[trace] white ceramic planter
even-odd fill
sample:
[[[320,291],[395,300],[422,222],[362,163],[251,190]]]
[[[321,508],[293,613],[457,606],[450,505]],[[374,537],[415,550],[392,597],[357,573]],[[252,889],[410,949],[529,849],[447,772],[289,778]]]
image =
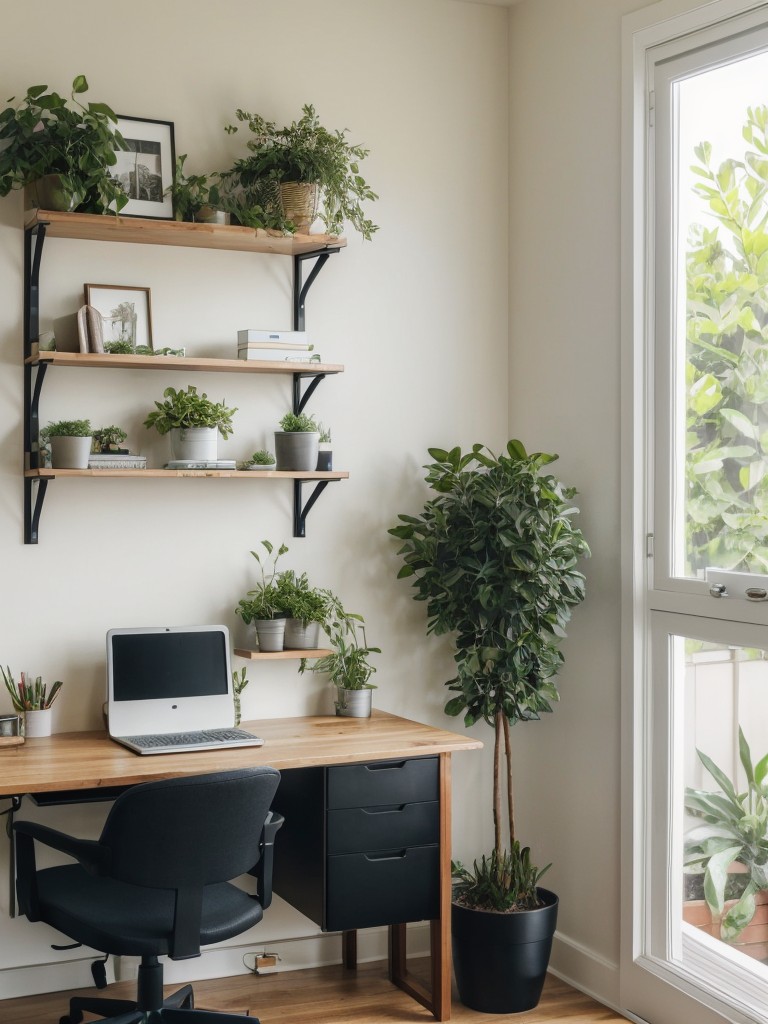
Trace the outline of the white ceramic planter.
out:
[[[64,469],[87,469],[92,443],[92,437],[55,436],[50,438],[51,456],[52,467]]]
[[[218,427],[199,427],[197,428],[172,428],[170,432],[172,456],[174,460],[209,461],[215,461],[218,457]]]
[[[25,737],[32,738],[46,737],[52,735],[52,708],[37,710],[29,710],[25,712]]]

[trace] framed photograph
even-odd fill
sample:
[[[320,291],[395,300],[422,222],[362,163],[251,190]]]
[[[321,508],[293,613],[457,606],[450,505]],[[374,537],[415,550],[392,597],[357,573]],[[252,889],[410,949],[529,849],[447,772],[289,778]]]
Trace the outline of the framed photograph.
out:
[[[146,287],[85,283],[84,288],[85,304],[94,308],[101,315],[103,350],[107,352],[114,350],[125,353],[132,352],[139,346],[153,347],[152,332],[150,288]]]
[[[130,148],[116,151],[117,162],[111,172],[120,182],[130,199],[121,211],[122,215],[161,219],[173,219],[173,197],[165,195],[166,189],[172,184],[175,160],[174,131],[173,123],[148,119],[127,117],[119,115],[116,127]]]

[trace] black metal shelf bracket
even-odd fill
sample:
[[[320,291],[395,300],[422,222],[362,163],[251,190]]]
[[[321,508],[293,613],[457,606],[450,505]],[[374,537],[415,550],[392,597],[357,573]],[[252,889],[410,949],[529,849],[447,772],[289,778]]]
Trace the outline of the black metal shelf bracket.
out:
[[[40,269],[47,224],[43,221],[34,227],[25,229],[24,242],[24,317],[23,322],[24,388],[24,468],[40,468],[39,439],[39,402],[47,364],[39,364],[35,368],[25,361],[32,355],[32,345],[39,340],[39,313]],[[24,478],[24,544],[38,544],[39,524],[48,481]]]
[[[305,330],[305,303],[308,292],[330,255],[340,252],[339,247],[331,247],[320,252],[295,254],[293,258],[294,264],[293,289],[293,329],[297,331]],[[302,264],[309,259],[316,260],[306,280],[302,284],[303,272]]]
[[[25,477],[24,484],[24,544],[38,544],[39,526],[40,517],[49,479],[47,478],[40,479]]]
[[[329,483],[339,481],[319,480],[305,503],[302,507],[302,487],[305,482],[312,482],[296,478],[293,482],[294,488],[294,507],[293,516],[294,522],[293,537],[302,538],[306,536],[306,518],[320,495]]]
[[[302,412],[311,396],[319,384],[326,376],[324,373],[298,373],[293,375],[293,383],[292,408],[295,416]],[[301,381],[310,378],[311,380],[303,395],[301,393]]]

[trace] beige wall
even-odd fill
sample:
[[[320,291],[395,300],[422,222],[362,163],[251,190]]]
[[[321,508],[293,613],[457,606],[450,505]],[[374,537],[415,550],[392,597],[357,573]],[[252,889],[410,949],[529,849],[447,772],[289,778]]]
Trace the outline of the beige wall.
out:
[[[575,613],[564,649],[566,664],[560,676],[561,703],[554,715],[519,732],[520,823],[540,862],[555,862],[546,882],[562,896],[554,966],[608,1000],[618,1004],[620,818],[620,430],[620,161],[621,21],[623,14],[650,5],[640,0],[524,0],[510,15],[510,433],[537,449],[559,452],[561,477],[579,489],[582,525],[594,553],[586,566],[588,597]]]
[[[368,178],[381,197],[373,212],[382,230],[371,244],[351,236],[348,250],[330,259],[309,296],[308,325],[324,358],[346,364],[346,374],[323,383],[310,407],[333,427],[336,465],[350,470],[350,481],[330,486],[310,515],[306,540],[291,539],[289,487],[248,481],[56,481],[48,488],[38,547],[22,545],[21,199],[17,193],[0,202],[0,555],[3,579],[0,615],[0,662],[66,681],[58,706],[57,729],[98,728],[104,687],[104,635],[109,626],[223,621],[238,631],[233,608],[254,575],[249,551],[264,537],[290,544],[286,563],[335,591],[370,623],[369,639],[380,647],[377,706],[444,726],[442,681],[452,675],[449,644],[425,637],[424,609],[411,601],[406,583],[396,583],[396,545],[385,533],[400,511],[416,511],[426,495],[421,469],[429,445],[503,444],[507,429],[507,289],[508,13],[504,9],[434,0],[222,1],[214,7],[185,0],[137,0],[126,8],[88,0],[63,5],[47,4],[42,32],[39,8],[4,2],[0,42],[0,94],[4,99],[43,81],[65,93],[76,73],[88,75],[88,99],[107,101],[120,113],[174,121],[177,148],[194,172],[227,165],[239,144],[222,131],[238,106],[287,121],[312,101],[324,122],[369,145]],[[238,328],[290,326],[290,261],[242,254],[48,240],[42,268],[43,326],[79,305],[84,281],[151,286],[156,344],[186,345],[192,354],[230,355]],[[87,416],[96,424],[119,423],[129,430],[131,445],[161,460],[168,440],[150,436],[140,424],[165,386],[194,383],[238,408],[235,432],[222,453],[242,458],[264,442],[290,401],[288,380],[134,372],[54,370],[47,374],[41,420]],[[5,917],[7,886],[0,881],[0,996],[87,981],[87,962],[77,971],[21,971],[21,965],[73,961],[83,954],[51,952],[52,931]],[[322,679],[283,666],[250,668],[244,715],[274,716],[330,710],[330,695]],[[489,831],[487,756],[456,758],[456,853],[475,856]],[[95,831],[103,813],[102,808],[38,812],[57,825]],[[304,919],[286,921],[271,912],[258,941],[313,930]],[[0,851],[0,878],[6,878],[6,849]]]

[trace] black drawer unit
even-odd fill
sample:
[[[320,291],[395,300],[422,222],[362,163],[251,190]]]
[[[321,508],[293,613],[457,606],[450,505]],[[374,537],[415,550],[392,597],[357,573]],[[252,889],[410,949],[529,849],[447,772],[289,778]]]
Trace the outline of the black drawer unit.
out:
[[[284,771],[273,806],[286,817],[275,848],[274,891],[325,930],[337,931],[433,919],[439,917],[439,786],[437,757]]]

